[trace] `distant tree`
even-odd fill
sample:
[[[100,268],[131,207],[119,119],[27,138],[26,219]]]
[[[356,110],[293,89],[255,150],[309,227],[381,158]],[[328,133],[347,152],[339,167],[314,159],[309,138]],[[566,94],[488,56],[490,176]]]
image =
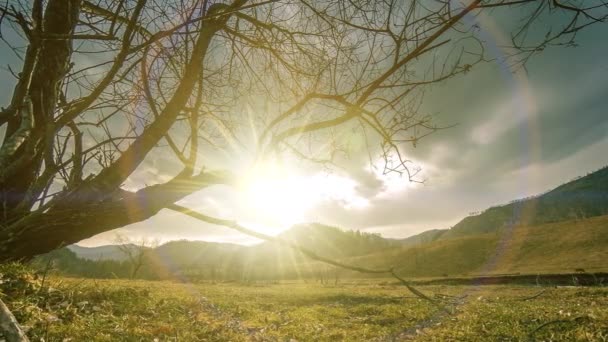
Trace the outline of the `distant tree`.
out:
[[[147,254],[149,250],[159,246],[159,240],[155,239],[148,239],[144,237],[137,240],[134,240],[123,235],[117,234],[115,240],[114,240],[118,248],[125,256],[130,266],[130,271],[129,278],[134,279],[139,271],[146,262]]]
[[[235,160],[262,160],[272,155],[330,165],[342,151],[347,151],[354,137],[374,155],[384,159],[385,172],[399,172],[412,179],[417,172],[404,155],[406,148],[441,128],[421,108],[427,87],[470,72],[480,63],[489,60],[477,16],[504,19],[514,46],[505,48],[509,57],[504,63],[521,64],[550,45],[574,45],[576,34],[583,28],[607,19],[608,6],[601,0],[478,0],[456,1],[338,0],[316,1],[294,0],[179,0],[13,0],[0,3],[0,31],[4,53],[12,53],[19,61],[8,68],[14,74],[12,98],[0,112],[0,126],[4,135],[0,149],[0,260],[26,259],[104,232],[149,218],[187,195],[214,184],[231,184],[249,170]],[[125,184],[143,174],[150,157],[156,156],[172,175],[170,179],[149,177],[144,182]],[[208,165],[218,165],[219,171],[208,171]],[[242,141],[247,132],[255,142]]]

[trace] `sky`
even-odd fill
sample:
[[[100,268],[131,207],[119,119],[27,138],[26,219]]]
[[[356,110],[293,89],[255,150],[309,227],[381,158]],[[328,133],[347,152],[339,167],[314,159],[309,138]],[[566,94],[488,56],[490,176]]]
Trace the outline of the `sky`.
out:
[[[455,78],[432,89],[425,99],[424,109],[433,113],[436,122],[454,127],[440,131],[426,138],[418,145],[405,150],[408,158],[422,169],[419,178],[425,180],[424,184],[413,183],[395,174],[385,176],[369,166],[366,154],[356,155],[349,162],[349,172],[334,171],[330,172],[301,170],[294,166],[267,165],[237,187],[216,186],[205,189],[185,199],[181,203],[209,215],[236,220],[249,228],[276,235],[295,223],[314,222],[380,234],[392,238],[403,238],[431,229],[449,228],[471,213],[519,198],[541,193],[579,176],[608,165],[608,64],[604,59],[608,54],[607,25],[599,25],[579,35],[577,48],[550,48],[533,58],[526,67],[515,72],[496,62],[483,64],[464,77]],[[206,224],[175,212],[164,210],[150,219],[96,236],[78,243],[87,247],[112,243],[118,233],[134,239],[150,237],[163,241],[182,239],[251,244],[258,240],[223,227]],[[495,56],[500,57],[500,47],[505,37],[495,26],[487,38]],[[10,90],[1,88],[0,103],[8,103]],[[153,163],[148,173],[162,174],[162,167]],[[9,59],[8,52],[4,49],[0,54],[2,60]],[[7,79],[7,70],[0,71],[0,79]]]
[[[471,213],[513,200],[541,193],[579,176],[608,165],[608,114],[606,110],[608,90],[608,66],[602,57],[608,55],[608,42],[604,39],[607,28],[599,26],[580,35],[577,48],[552,48],[531,60],[525,69],[513,73],[496,63],[485,64],[465,77],[452,80],[434,89],[424,102],[438,121],[455,127],[430,135],[415,148],[407,149],[408,156],[422,169],[420,176],[424,184],[411,183],[395,174],[384,177],[363,162],[346,174],[334,173],[288,178],[273,182],[271,176],[255,185],[252,194],[221,186],[206,189],[184,200],[183,204],[220,217],[234,219],[254,229],[273,234],[278,233],[294,222],[283,218],[283,213],[300,222],[318,222],[343,228],[378,233],[385,237],[403,238],[431,229],[447,229]],[[258,241],[223,227],[208,225],[177,213],[165,210],[149,220],[122,228],[119,233],[135,237],[152,235],[167,240],[184,238],[220,242],[250,244]],[[88,246],[111,243],[115,232],[108,232],[80,243]],[[307,209],[304,213],[294,207]]]

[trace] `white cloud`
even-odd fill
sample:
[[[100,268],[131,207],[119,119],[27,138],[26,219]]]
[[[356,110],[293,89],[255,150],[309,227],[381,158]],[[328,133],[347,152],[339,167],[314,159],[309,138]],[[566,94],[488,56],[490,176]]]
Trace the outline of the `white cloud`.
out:
[[[489,118],[474,127],[471,133],[471,140],[477,144],[482,145],[487,145],[498,139],[511,129],[526,121],[537,120],[537,112],[536,99],[527,86],[522,82],[519,88],[515,89],[511,98],[505,99],[503,103],[499,104],[491,105],[490,108],[478,109],[491,113]]]

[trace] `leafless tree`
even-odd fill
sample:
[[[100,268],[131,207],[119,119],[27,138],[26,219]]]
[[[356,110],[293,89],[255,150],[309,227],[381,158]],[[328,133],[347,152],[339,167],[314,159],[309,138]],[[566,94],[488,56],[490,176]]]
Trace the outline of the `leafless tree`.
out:
[[[399,172],[411,178],[417,173],[405,156],[405,149],[441,128],[421,108],[428,87],[471,71],[478,64],[488,60],[478,16],[500,18],[512,34],[512,45],[502,63],[522,64],[533,55],[553,45],[573,45],[578,30],[606,20],[608,8],[602,0],[465,0],[461,1],[339,0],[316,1],[298,0],[32,0],[13,0],[0,3],[0,32],[4,53],[9,52],[19,61],[7,69],[14,75],[12,99],[0,113],[4,135],[0,152],[0,260],[25,259],[103,232],[148,218],[191,193],[216,184],[231,184],[249,171],[242,161],[264,160],[270,156],[324,164],[333,162],[355,136],[366,145],[371,156],[385,159],[385,172]],[[149,185],[128,183],[142,173],[154,157],[161,158],[169,178],[148,178]]]
[[[131,239],[124,235],[117,234],[114,241],[117,245],[118,249],[124,254],[131,267],[130,278],[134,279],[141,268],[146,262],[147,252],[159,245],[159,240],[155,239],[150,239],[143,237],[137,240]]]

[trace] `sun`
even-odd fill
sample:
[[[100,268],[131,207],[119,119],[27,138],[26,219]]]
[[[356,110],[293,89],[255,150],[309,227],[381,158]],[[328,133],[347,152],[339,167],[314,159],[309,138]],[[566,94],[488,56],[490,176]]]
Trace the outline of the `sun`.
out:
[[[252,212],[255,219],[265,223],[287,227],[303,221],[308,210],[315,204],[316,200],[314,190],[306,187],[307,178],[291,174],[278,164],[269,163],[255,167],[241,186],[243,195],[242,199],[248,211]]]
[[[241,204],[247,211],[254,224],[261,226],[275,227],[265,230],[281,230],[286,229],[295,224],[314,220],[316,207],[325,202],[336,201],[345,208],[359,208],[367,205],[367,201],[356,193],[357,183],[350,179],[342,176],[318,173],[310,174],[301,174],[279,163],[265,163],[256,166],[243,181],[241,185]]]

